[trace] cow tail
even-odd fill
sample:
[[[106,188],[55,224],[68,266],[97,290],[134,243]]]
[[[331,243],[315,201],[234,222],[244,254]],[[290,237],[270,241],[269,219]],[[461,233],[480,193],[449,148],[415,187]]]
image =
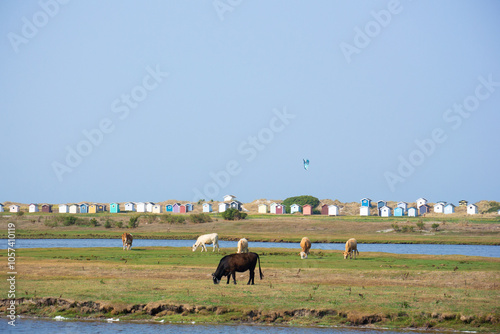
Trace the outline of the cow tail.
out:
[[[257,255],[258,260],[259,264],[259,269],[260,279],[262,280],[264,276],[263,275],[263,274],[261,270],[260,261],[260,257]]]

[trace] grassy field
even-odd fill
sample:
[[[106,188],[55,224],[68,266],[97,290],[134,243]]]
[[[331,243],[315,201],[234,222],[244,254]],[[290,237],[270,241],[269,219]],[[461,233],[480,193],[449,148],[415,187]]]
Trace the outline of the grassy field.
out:
[[[343,216],[339,217],[287,215],[282,216],[266,215],[250,215],[248,219],[237,221],[225,221],[215,214],[208,216],[209,222],[201,223],[194,223],[189,219],[190,215],[177,215],[171,216],[165,215],[143,214],[137,219],[138,227],[131,229],[127,227],[130,221],[137,214],[111,214],[107,213],[86,215],[26,214],[20,216],[3,213],[0,217],[0,226],[4,226],[9,222],[15,222],[17,238],[117,238],[125,231],[133,233],[136,238],[157,239],[195,239],[199,234],[217,232],[222,240],[237,240],[243,236],[252,241],[279,241],[298,242],[304,236],[308,236],[312,242],[344,242],[352,236],[365,243],[416,243],[477,244],[500,245],[500,217],[471,218],[467,217],[419,217],[415,218]],[[65,217],[77,218],[76,224],[65,225]],[[394,228],[399,228],[401,232],[396,232]]]
[[[296,250],[251,249],[260,254],[264,280],[256,279],[255,286],[247,286],[248,273],[237,274],[238,285],[226,285],[224,278],[219,286],[212,283],[211,274],[224,254],[192,252],[189,248],[152,247],[148,248],[133,248],[128,252],[115,248],[18,249],[17,254],[17,296],[22,304],[17,308],[20,313],[44,316],[89,317],[118,317],[122,319],[146,319],[219,323],[243,322],[300,325],[367,325],[394,328],[414,327],[488,331],[500,331],[500,259],[459,256],[393,255],[383,253],[361,253],[357,260],[344,260],[339,251],[325,251],[313,250],[308,260],[301,260]],[[6,273],[0,275],[0,289],[7,292]],[[6,299],[0,310],[5,311]]]

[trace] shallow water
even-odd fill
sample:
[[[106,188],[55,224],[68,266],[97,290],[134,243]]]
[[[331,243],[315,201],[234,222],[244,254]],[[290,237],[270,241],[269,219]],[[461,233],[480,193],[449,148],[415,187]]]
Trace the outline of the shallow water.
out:
[[[358,248],[359,252],[380,252],[400,254],[450,255],[460,255],[490,257],[500,257],[500,246],[470,245],[451,245],[429,244],[367,244],[359,243]],[[122,243],[121,239],[17,239],[15,248],[44,248],[67,247],[73,248],[90,247],[121,247]],[[164,246],[177,247],[191,247],[195,240],[167,240],[135,239],[133,243],[133,248],[140,247]],[[278,248],[301,249],[298,243],[255,242],[249,242],[249,248]],[[344,250],[344,243],[314,243],[311,249],[332,250]],[[219,241],[219,247],[237,249],[237,241]],[[7,239],[0,239],[0,249],[4,249],[8,248]],[[212,246],[207,245],[207,250],[212,252]]]
[[[17,319],[15,327],[9,326],[5,317],[0,320],[0,332],[5,333],[27,333],[31,334],[76,333],[102,333],[106,334],[113,333],[134,333],[149,334],[164,333],[171,334],[186,333],[203,334],[208,333],[212,334],[217,333],[250,334],[301,334],[305,333],[314,334],[324,334],[328,333],[337,334],[364,334],[368,333],[383,334],[414,333],[416,331],[397,331],[366,329],[336,328],[298,327],[263,326],[241,325],[211,325],[183,324],[176,324],[153,322],[138,323],[136,322],[125,322],[121,321],[109,323],[105,321],[72,321],[68,320],[58,321],[52,320],[30,319],[25,318]],[[433,333],[439,333],[434,330]]]

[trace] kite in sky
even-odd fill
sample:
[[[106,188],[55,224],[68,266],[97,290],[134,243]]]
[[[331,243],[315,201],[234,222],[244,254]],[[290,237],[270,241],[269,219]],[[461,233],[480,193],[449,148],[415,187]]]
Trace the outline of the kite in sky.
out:
[[[303,159],[304,169],[307,170],[308,170],[309,166],[309,160]]]

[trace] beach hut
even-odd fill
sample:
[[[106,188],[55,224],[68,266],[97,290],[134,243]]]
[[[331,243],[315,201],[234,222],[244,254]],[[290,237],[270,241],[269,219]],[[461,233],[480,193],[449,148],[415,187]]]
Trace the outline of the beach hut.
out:
[[[0,205],[0,212],[4,212],[4,206],[1,202]]]
[[[392,210],[391,208],[387,206],[382,206],[384,207],[380,208],[380,216],[385,217],[390,217],[392,214]]]
[[[88,213],[95,213],[99,212],[97,210],[97,204],[94,203],[90,205],[89,204]]]
[[[64,204],[60,204],[62,205],[59,205],[59,213],[69,213],[69,209],[68,205]]]
[[[156,203],[150,202],[146,202],[146,212],[153,212],[153,208],[155,204]]]
[[[118,203],[111,203],[110,206],[110,213],[118,213],[120,212],[120,208]]]
[[[371,207],[371,199],[367,198],[363,198],[362,200],[361,198],[361,206],[370,207]]]
[[[29,205],[29,211],[30,213],[39,212],[39,209],[38,204],[35,204],[33,203]]]
[[[360,209],[360,216],[370,216],[370,208],[367,206],[361,206]]]
[[[467,206],[468,204],[469,203],[465,200],[460,200],[459,202],[459,206]]]
[[[52,205],[48,204],[43,204],[42,207],[42,212],[47,213],[51,213],[52,211]]]
[[[179,207],[179,213],[187,213],[187,209],[185,204],[181,204]]]
[[[258,207],[258,213],[268,213],[268,208],[267,204],[259,204]]]
[[[236,196],[232,195],[226,195],[224,196],[223,197],[223,201],[226,202],[232,202],[235,198],[236,200]]]
[[[325,204],[321,206],[321,215],[328,215],[328,206],[329,205]]]
[[[70,214],[74,214],[79,213],[79,210],[80,206],[76,204],[71,204],[69,207],[69,212]]]
[[[336,216],[340,215],[340,211],[338,206],[336,205],[329,205],[328,208],[328,215],[331,216]]]
[[[302,209],[300,205],[296,204],[292,204],[290,207],[290,213],[292,214],[298,212],[300,213],[302,210],[300,209]]]
[[[224,212],[229,208],[229,204],[225,202],[220,202],[222,203],[219,203],[218,207],[218,211],[220,212]]]
[[[132,211],[130,212],[136,211],[135,203],[131,202],[127,202],[126,204],[125,202],[125,211]]]
[[[414,207],[410,207],[408,210],[408,217],[417,217],[418,215],[418,210]]]
[[[15,213],[20,212],[20,206],[18,205],[11,205],[9,206],[9,210],[11,213]]]
[[[398,206],[394,210],[394,216],[396,217],[400,217],[404,216],[405,211],[404,210],[403,208]]]
[[[194,204],[188,203],[186,205],[186,212],[190,212],[193,211],[194,206],[192,205]]]
[[[417,209],[418,208],[420,208],[420,206],[427,204],[427,200],[424,198],[420,198],[416,200]]]
[[[280,204],[279,203],[276,207],[276,212],[274,213],[279,214],[285,214],[286,212],[284,205]]]
[[[180,203],[176,203],[172,205],[172,212],[175,213],[180,213],[180,208],[181,204]]]
[[[94,203],[90,205],[89,205],[88,209],[88,213],[95,213],[104,212],[106,209],[106,207],[107,206],[95,203]]]
[[[235,209],[239,211],[243,210],[242,209],[242,203],[238,201],[234,200],[229,204],[230,208]]]
[[[276,214],[276,207],[278,204],[274,202],[272,204],[271,202],[270,209],[270,213],[275,214]]]
[[[88,213],[89,205],[87,203],[83,203],[79,205],[79,209],[80,213]]]
[[[312,206],[308,204],[304,205],[303,206],[303,215],[312,215]]]
[[[444,208],[444,214],[451,214],[455,212],[455,205],[451,203],[448,203]]]
[[[146,212],[146,203],[144,202],[137,202],[136,205],[136,212],[140,212],[142,213]],[[131,211],[133,211],[132,209]]]
[[[173,205],[171,204],[167,204],[165,207],[165,211],[168,212],[173,212]]]
[[[156,204],[152,206],[152,208],[151,212],[154,213],[162,213],[162,206],[160,204]]]
[[[430,209],[429,205],[425,204],[423,204],[419,207],[418,208],[419,214],[422,215],[427,213],[431,210]]]
[[[435,214],[436,213],[443,213],[444,211],[445,203],[441,202],[439,202],[435,204],[433,208]]]
[[[406,213],[406,212],[408,208],[408,204],[405,202],[398,202],[397,205],[397,207],[401,207],[403,210],[403,214]]]
[[[478,208],[474,203],[473,205],[472,203],[467,205],[467,214],[478,214]]]
[[[212,204],[208,203],[204,203],[202,206],[202,210],[204,213],[208,213],[212,212]]]

